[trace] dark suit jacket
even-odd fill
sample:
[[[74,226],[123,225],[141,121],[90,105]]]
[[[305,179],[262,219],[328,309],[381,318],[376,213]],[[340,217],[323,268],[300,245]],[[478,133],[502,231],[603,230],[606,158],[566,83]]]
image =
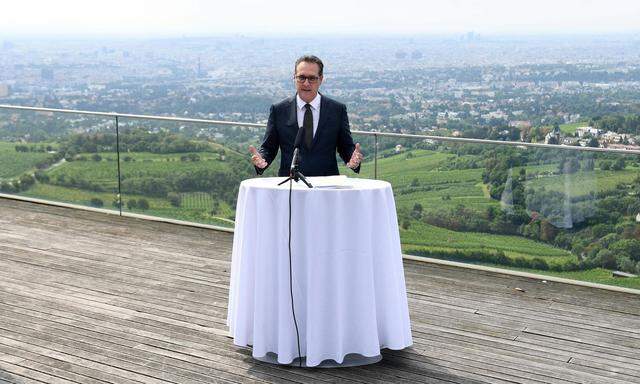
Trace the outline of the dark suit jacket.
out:
[[[355,147],[350,131],[346,107],[345,105],[321,94],[320,114],[318,126],[312,142],[311,148],[307,149],[303,142],[299,151],[300,156],[299,169],[306,176],[323,176],[339,174],[336,158],[336,150],[345,163],[349,161]],[[271,106],[266,132],[259,151],[264,159],[271,165],[277,154],[279,148],[282,152],[280,166],[278,176],[288,176],[294,148],[294,142],[299,129],[297,118],[296,96],[293,96]],[[263,170],[256,167],[257,174],[262,174]],[[359,167],[353,170],[359,173]]]

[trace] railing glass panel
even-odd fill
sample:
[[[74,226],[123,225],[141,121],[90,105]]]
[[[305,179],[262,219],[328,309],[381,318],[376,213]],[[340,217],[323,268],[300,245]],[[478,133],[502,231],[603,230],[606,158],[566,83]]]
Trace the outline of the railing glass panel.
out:
[[[115,124],[113,119],[79,114],[62,114],[47,112],[15,111],[2,109],[0,113],[0,191],[3,193],[109,209],[117,209],[117,187],[118,181]]]

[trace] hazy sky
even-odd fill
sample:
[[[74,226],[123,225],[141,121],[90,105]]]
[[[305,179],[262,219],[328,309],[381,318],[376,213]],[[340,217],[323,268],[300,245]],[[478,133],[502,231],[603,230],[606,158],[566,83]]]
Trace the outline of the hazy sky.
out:
[[[229,0],[221,1],[186,0],[112,0],[108,1],[78,0],[37,1],[33,0],[6,0],[0,6],[0,36],[23,35],[57,36],[64,35],[85,36],[120,35],[157,36],[185,36],[227,34],[245,34],[249,35],[274,34],[290,35],[324,33],[368,34],[461,33],[471,31],[483,34],[599,33],[640,32],[640,1],[626,0],[426,0],[342,0],[290,1]]]

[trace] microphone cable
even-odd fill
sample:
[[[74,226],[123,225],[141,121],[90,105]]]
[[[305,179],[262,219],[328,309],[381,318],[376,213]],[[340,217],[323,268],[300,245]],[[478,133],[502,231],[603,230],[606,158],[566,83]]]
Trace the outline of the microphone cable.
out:
[[[299,361],[299,367],[302,368],[302,360],[300,344],[300,339],[298,327],[296,318],[295,313],[293,292],[292,283],[292,253],[291,249],[292,217],[292,187],[293,179],[290,179],[289,184],[290,184],[289,193],[289,235],[288,240],[289,262],[289,273],[290,285],[291,303],[291,307],[295,329],[296,329],[297,344]]]

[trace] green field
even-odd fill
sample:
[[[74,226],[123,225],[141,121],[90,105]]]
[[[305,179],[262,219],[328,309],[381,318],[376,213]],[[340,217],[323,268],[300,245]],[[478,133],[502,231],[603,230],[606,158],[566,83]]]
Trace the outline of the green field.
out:
[[[227,162],[220,160],[218,155],[210,153],[197,153],[200,157],[200,161],[180,161],[181,156],[189,155],[185,153],[175,154],[127,153],[121,157],[121,173],[123,178],[148,177],[161,178],[187,171],[197,171],[202,169],[213,170],[225,170],[229,167]],[[49,177],[56,177],[60,175],[78,180],[85,180],[115,191],[117,187],[117,164],[114,153],[101,153],[102,161],[90,161],[92,154],[81,154],[89,160],[68,162],[48,172]],[[136,161],[122,161],[126,155]]]
[[[398,209],[410,209],[417,203],[421,204],[425,212],[443,209],[451,209],[461,204],[470,209],[482,212],[491,206],[498,207],[500,202],[489,198],[486,187],[482,182],[483,169],[438,170],[449,162],[455,161],[457,155],[425,150],[415,150],[411,152],[413,156],[408,158],[406,153],[402,153],[378,160],[378,178],[390,182],[393,187]],[[557,170],[557,164],[545,164],[543,165],[531,165],[513,168],[514,178],[522,167],[529,173],[537,172],[542,174],[537,178],[525,181],[526,188],[539,188],[566,193],[570,196],[579,196],[611,189],[619,183],[630,183],[639,175],[638,168],[628,166],[623,171],[598,170],[565,175],[543,175],[546,173]],[[373,178],[373,161],[363,164],[362,173],[354,177]]]
[[[378,160],[378,178],[391,182],[399,210],[410,210],[417,202],[423,206],[423,215],[433,211],[453,209],[461,204],[468,209],[484,212],[490,206],[499,207],[501,203],[490,198],[486,187],[482,182],[483,169],[439,170],[455,159],[455,155],[423,150],[412,151],[413,156],[409,158],[403,153]],[[508,257],[543,258],[551,265],[574,261],[575,257],[569,252],[544,243],[518,236],[498,235],[483,233],[458,232],[412,220],[408,230],[401,230],[401,238],[404,251],[409,253],[423,250],[449,252],[463,250],[467,251],[504,252]],[[556,169],[558,165],[534,165],[525,167],[530,172],[548,172]],[[555,176],[528,181],[527,186],[547,180],[548,185],[555,185],[564,180],[561,176]],[[373,162],[367,162],[363,167],[362,177],[373,177]],[[627,180],[629,175],[602,175],[608,184],[614,176]],[[519,168],[514,168],[513,174],[517,175]],[[589,187],[582,184],[583,189]]]
[[[626,167],[628,168],[619,171],[601,170],[597,169],[593,171],[559,175],[547,176],[526,181],[526,187],[539,188],[543,187],[547,190],[562,192],[574,197],[586,195],[592,192],[599,192],[612,189],[619,183],[630,183],[640,175],[637,168]]]
[[[103,208],[115,209],[113,204],[118,189],[117,154],[102,152],[100,161],[92,160],[93,153],[78,154],[86,159],[64,162],[45,172],[53,181],[62,176],[68,181],[72,179],[87,181],[102,188],[105,192],[96,192],[65,186],[37,183],[31,188],[19,195],[89,206],[92,199],[100,199],[104,204]],[[199,161],[181,161],[182,156],[193,155],[189,153],[169,154],[137,153],[122,153],[121,158],[121,172],[123,179],[132,178],[148,177],[164,179],[177,174],[202,170],[229,170],[231,161],[236,161],[237,155],[232,152],[223,160],[218,153],[202,152],[193,154],[199,156]],[[223,201],[214,199],[210,194],[202,192],[180,193],[181,201],[180,207],[175,207],[165,198],[137,195],[122,195],[123,210],[128,211],[126,204],[130,200],[146,199],[151,207],[147,210],[132,209],[132,212],[196,222],[227,226],[233,226],[234,207],[230,207]],[[30,171],[33,166],[23,162],[21,167],[12,171],[16,176],[24,172]],[[12,145],[4,144],[2,153],[13,156],[17,153]],[[215,215],[211,214],[214,203],[218,205]],[[39,153],[26,153],[26,155],[47,155]],[[10,164],[7,159],[0,158],[0,160]]]
[[[5,178],[12,178],[17,177],[26,172],[31,171],[35,171],[36,164],[50,157],[52,155],[44,152],[17,152],[14,147],[19,143],[14,143],[0,142],[0,179]]]
[[[589,122],[585,121],[580,122],[566,124],[562,124],[558,126],[563,133],[573,135],[578,127],[589,126]]]
[[[407,230],[401,229],[401,240],[404,250],[409,253],[413,250],[427,250],[450,251],[460,250],[477,251],[489,251],[493,252],[502,251],[509,257],[516,257],[521,256],[527,258],[539,257],[551,259],[555,262],[561,262],[576,259],[570,252],[542,243],[518,236],[500,235],[482,233],[458,232],[414,221]]]
[[[420,203],[425,211],[429,211],[455,207],[460,204],[468,208],[483,211],[489,206],[499,206],[498,202],[488,197],[482,183],[482,169],[438,170],[456,159],[456,155],[426,150],[412,150],[412,157],[408,158],[406,153],[402,153],[378,160],[378,178],[390,182],[394,190],[397,204],[399,208],[411,208],[416,203]],[[374,170],[373,161],[363,164],[362,173],[358,177],[373,178]]]
[[[183,204],[179,207],[172,206],[167,199],[136,195],[126,195],[122,196],[123,206],[123,211],[195,222],[229,227],[233,227],[233,221],[228,219],[234,215],[234,207],[229,207],[224,201],[218,201],[219,207],[218,213],[214,216],[209,214],[213,200],[208,194],[195,192],[182,194]],[[117,210],[112,204],[116,197],[116,193],[100,192],[94,192],[65,187],[46,184],[36,183],[33,187],[18,195],[60,202],[90,206],[91,198],[97,198],[103,201],[104,205],[102,208]],[[149,203],[150,209],[142,211],[138,209],[130,210],[126,208],[127,200],[145,198]]]

